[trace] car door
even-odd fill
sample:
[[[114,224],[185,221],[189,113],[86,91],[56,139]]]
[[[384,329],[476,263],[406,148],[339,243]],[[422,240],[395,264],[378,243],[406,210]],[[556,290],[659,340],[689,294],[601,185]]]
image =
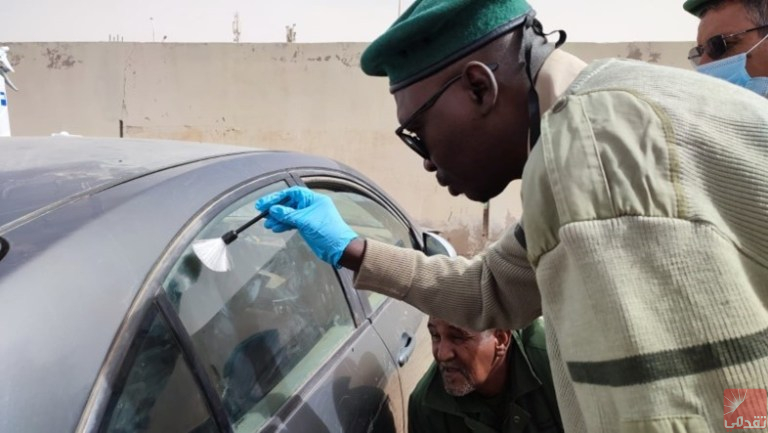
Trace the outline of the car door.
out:
[[[330,176],[319,173],[303,175],[302,181],[315,191],[329,195],[333,200],[341,215],[355,232],[368,239],[373,239],[406,248],[422,249],[418,232],[404,215],[384,194],[365,180],[348,176]],[[428,367],[432,359],[430,339],[426,326],[427,317],[417,309],[401,301],[373,292],[358,290],[359,294],[368,319],[387,347],[394,362],[397,366],[401,382],[403,418],[407,421],[407,398]],[[344,283],[352,287],[352,272],[344,271]]]
[[[401,431],[403,424],[390,409],[390,395],[399,390],[397,375],[386,347],[363,318],[363,310],[357,295],[350,297],[334,268],[318,260],[296,231],[275,234],[258,223],[242,233],[227,249],[233,270],[221,274],[203,267],[191,248],[195,240],[215,238],[239,226],[257,214],[253,204],[260,197],[290,185],[286,180],[269,180],[246,186],[210,207],[221,210],[209,214],[192,238],[174,247],[167,273],[159,277],[160,286],[154,302],[158,311],[152,321],[139,330],[133,344],[140,355],[125,357],[99,429],[106,431],[228,431],[241,432],[276,431],[299,432],[382,432]],[[168,429],[167,422],[184,412],[180,402],[190,400],[198,403],[198,415],[181,427]],[[181,365],[193,380],[184,387],[173,388]],[[151,337],[147,355],[142,355],[147,328],[163,338]]]

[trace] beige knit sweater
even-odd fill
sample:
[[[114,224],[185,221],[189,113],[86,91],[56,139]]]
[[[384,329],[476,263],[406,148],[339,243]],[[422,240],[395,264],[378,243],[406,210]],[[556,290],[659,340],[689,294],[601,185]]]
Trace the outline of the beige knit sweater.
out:
[[[472,260],[434,257],[369,241],[361,270],[356,275],[357,288],[377,291],[413,304],[428,313],[477,329],[496,327],[520,328],[543,312],[547,323],[548,349],[564,423],[568,432],[723,432],[723,393],[726,388],[766,388],[768,379],[768,101],[748,91],[696,73],[629,61],[607,60],[589,65],[542,120],[542,137],[530,156],[523,178],[523,204],[527,251],[517,242],[513,226],[502,238]]]

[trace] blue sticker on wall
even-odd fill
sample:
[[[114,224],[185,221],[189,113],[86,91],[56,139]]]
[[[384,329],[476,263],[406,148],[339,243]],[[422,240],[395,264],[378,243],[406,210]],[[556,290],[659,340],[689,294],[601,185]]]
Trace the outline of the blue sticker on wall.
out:
[[[0,92],[0,106],[7,106],[7,102],[6,93],[4,92]]]

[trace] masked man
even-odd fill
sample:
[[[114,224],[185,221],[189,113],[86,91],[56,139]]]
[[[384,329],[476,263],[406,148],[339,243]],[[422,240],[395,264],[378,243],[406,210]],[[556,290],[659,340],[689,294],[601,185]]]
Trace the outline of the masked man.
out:
[[[700,18],[697,40],[698,45],[690,50],[689,58],[698,71],[727,81],[755,92],[764,97],[768,97],[768,16],[768,0],[689,0],[684,3],[684,9]]]

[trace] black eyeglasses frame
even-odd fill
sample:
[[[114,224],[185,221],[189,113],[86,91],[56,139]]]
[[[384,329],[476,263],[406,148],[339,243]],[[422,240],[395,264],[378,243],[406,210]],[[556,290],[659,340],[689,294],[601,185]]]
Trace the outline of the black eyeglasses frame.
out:
[[[435,104],[439,99],[448,89],[463,76],[463,72],[453,77],[444,83],[437,92],[428,99],[416,110],[395,131],[396,135],[412,150],[425,160],[430,159],[430,155],[422,139],[416,134],[408,130],[408,126],[413,124],[415,120]],[[485,65],[492,71],[495,71],[499,65],[495,63]]]
[[[705,53],[714,60],[718,60],[726,54],[729,48],[729,39],[757,30],[768,29],[768,24],[767,24],[730,34],[718,34],[706,40],[704,45],[698,45],[690,49],[688,55],[688,59],[692,62],[693,66],[699,66],[700,64],[701,58]]]

